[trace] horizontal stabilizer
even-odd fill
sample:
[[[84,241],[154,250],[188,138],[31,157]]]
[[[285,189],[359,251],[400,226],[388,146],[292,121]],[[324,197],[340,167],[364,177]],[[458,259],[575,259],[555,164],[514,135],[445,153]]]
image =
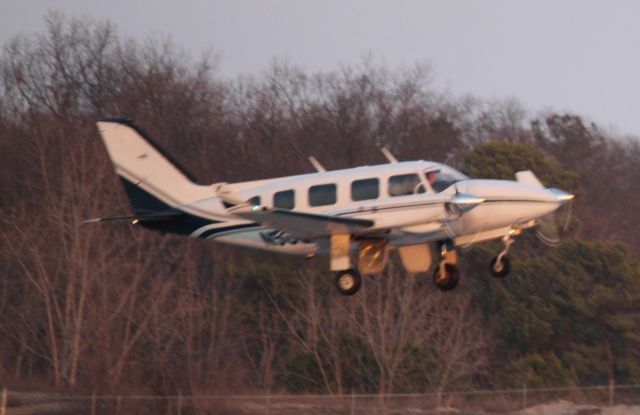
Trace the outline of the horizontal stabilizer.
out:
[[[168,209],[170,210],[149,214],[142,215],[120,216],[112,216],[89,219],[82,222],[80,224],[95,223],[99,222],[136,221],[140,222],[145,221],[158,221],[174,219],[186,215],[185,213],[176,209]]]

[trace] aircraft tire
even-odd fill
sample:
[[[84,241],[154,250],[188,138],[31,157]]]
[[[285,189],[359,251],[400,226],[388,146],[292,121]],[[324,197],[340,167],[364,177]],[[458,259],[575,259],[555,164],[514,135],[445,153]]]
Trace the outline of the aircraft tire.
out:
[[[361,286],[362,282],[361,276],[357,270],[352,268],[347,270],[341,271],[336,273],[336,287],[340,294],[347,296],[351,296],[357,293]]]
[[[498,260],[498,255],[491,260],[489,268],[491,273],[493,277],[498,278],[504,278],[509,274],[510,270],[510,261],[508,257],[504,255],[501,260],[502,266],[498,266],[497,262]]]
[[[456,266],[452,264],[446,263],[444,265],[444,274],[446,275],[441,275],[441,267],[438,265],[434,271],[433,277],[433,281],[437,288],[443,291],[448,291],[454,289],[457,285],[459,281],[459,275]]]

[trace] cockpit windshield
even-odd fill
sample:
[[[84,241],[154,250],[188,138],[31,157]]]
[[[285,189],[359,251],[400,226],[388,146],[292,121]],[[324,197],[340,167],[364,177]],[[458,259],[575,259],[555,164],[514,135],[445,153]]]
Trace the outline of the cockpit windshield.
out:
[[[464,180],[468,180],[469,178],[463,174],[449,167],[444,166],[439,168],[425,171],[425,174],[427,181],[435,192],[441,192],[455,183]]]

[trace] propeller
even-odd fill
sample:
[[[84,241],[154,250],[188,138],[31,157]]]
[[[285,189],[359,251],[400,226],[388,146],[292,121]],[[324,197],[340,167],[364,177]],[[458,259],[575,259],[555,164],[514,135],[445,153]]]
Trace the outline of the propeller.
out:
[[[566,234],[569,229],[572,214],[571,203],[566,203],[553,212],[542,217],[540,220],[535,232],[536,236],[544,243],[551,246],[557,246],[560,244],[562,236]]]

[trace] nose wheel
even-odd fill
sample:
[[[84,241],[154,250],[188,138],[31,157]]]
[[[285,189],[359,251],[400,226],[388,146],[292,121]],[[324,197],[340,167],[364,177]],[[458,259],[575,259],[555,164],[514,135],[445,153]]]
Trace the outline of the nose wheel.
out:
[[[351,296],[357,293],[360,288],[362,281],[361,276],[357,270],[353,268],[347,270],[336,272],[336,287],[340,294],[347,296]]]
[[[511,233],[503,238],[504,245],[504,249],[496,256],[491,260],[489,268],[492,275],[497,278],[504,278],[509,274],[510,270],[510,261],[507,254],[508,254],[509,249],[514,242],[514,241],[511,237]]]
[[[503,278],[507,276],[510,271],[510,261],[507,255],[498,255],[491,260],[490,265],[490,271],[492,275],[497,278]]]

